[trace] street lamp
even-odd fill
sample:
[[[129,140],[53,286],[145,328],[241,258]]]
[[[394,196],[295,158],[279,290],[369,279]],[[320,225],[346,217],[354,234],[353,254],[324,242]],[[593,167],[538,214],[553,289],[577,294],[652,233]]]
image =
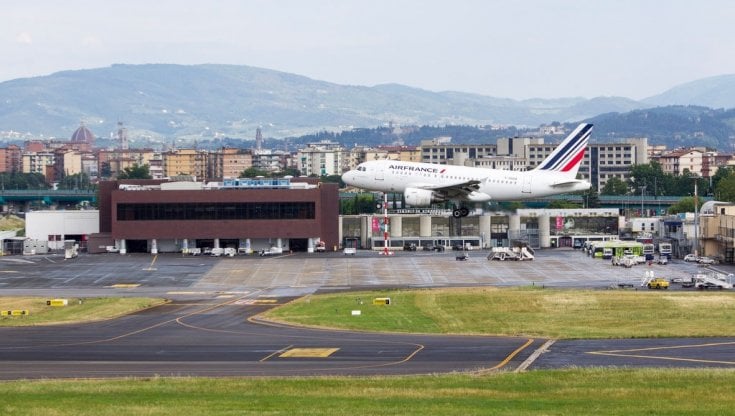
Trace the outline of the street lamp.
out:
[[[699,255],[698,248],[698,230],[699,226],[698,221],[699,223],[698,212],[698,177],[693,175],[694,183],[694,232],[695,236],[694,241],[694,255],[697,256]]]
[[[646,185],[642,185],[641,187],[640,185],[641,193],[641,207],[640,214],[642,218],[644,215],[644,208],[643,210],[644,202],[644,193],[647,187]]]

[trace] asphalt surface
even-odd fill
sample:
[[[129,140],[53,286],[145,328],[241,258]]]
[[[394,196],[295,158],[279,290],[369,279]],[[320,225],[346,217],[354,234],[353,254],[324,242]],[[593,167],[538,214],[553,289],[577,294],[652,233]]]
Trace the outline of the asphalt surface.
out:
[[[570,250],[546,250],[531,262],[487,261],[487,252],[470,252],[467,261],[455,261],[455,253],[398,253],[390,258],[362,251],[353,257],[336,253],[257,257],[214,258],[173,255],[84,255],[67,261],[58,256],[0,257],[0,296],[23,295],[59,297],[122,296],[156,296],[172,299],[172,303],[114,320],[90,324],[0,329],[0,379],[175,375],[180,376],[264,376],[425,374],[464,371],[486,371],[594,366],[735,367],[735,338],[707,339],[661,339],[553,341],[529,338],[391,334],[317,330],[268,324],[249,319],[273,304],[259,304],[264,299],[281,303],[310,293],[368,288],[541,285],[549,287],[610,288],[626,282],[638,289],[645,272],[668,278],[687,277],[702,269],[682,262],[624,269]],[[671,290],[686,290],[674,285]]]

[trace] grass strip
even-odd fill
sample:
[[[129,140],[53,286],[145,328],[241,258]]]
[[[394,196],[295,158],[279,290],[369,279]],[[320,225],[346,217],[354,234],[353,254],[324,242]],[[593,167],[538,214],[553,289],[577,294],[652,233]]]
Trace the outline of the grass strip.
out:
[[[260,415],[264,414],[285,415],[403,414],[408,415],[558,415],[581,414],[610,415],[647,414],[666,415],[699,415],[732,414],[735,404],[735,370],[629,369],[572,369],[521,373],[499,373],[481,376],[465,375],[446,375],[417,377],[323,378],[251,378],[241,379],[173,378],[55,381],[18,381],[1,383],[0,413],[7,416],[26,415],[112,415]]]
[[[29,310],[29,316],[0,316],[0,326],[22,326],[79,323],[113,318],[131,313],[157,305],[165,303],[165,299],[153,298],[129,298],[125,297],[107,298],[68,298],[68,306],[47,306],[47,298],[24,297],[0,297],[0,310]]]
[[[534,288],[473,288],[381,291],[316,295],[305,297],[267,312],[264,318],[306,325],[369,331],[474,334],[545,337],[564,339],[594,338],[735,336],[735,292],[699,292],[636,290],[566,290]],[[378,306],[371,304],[376,297],[391,297],[391,304]],[[360,310],[360,315],[352,315],[352,310]]]

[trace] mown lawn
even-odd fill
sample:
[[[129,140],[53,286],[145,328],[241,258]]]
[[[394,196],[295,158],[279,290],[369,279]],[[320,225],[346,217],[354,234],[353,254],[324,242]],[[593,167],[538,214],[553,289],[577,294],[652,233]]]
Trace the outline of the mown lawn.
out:
[[[245,379],[167,378],[111,380],[39,381],[18,381],[1,383],[0,414],[7,416],[26,415],[85,416],[162,415],[342,415],[386,414],[397,415],[625,415],[638,414],[673,415],[721,415],[735,413],[735,370],[634,370],[572,369],[521,373],[499,373],[481,376],[465,375],[449,375],[414,377],[294,378],[251,378]]]
[[[330,294],[305,297],[265,313],[264,318],[309,325],[375,331],[469,334],[484,334],[565,338],[696,337],[735,335],[735,292],[685,292],[642,290],[633,291],[613,290],[565,290],[532,288],[479,288],[404,290]],[[371,301],[377,297],[391,297],[390,306],[374,306]],[[352,310],[360,310],[360,316],[352,316]]]
[[[26,310],[30,313],[26,316],[0,316],[0,326],[14,326],[43,325],[82,322],[113,318],[138,311],[149,307],[165,303],[165,299],[148,298],[68,298],[68,306],[58,307],[46,306],[47,298],[23,297],[0,297],[0,310],[4,311],[11,310]]]

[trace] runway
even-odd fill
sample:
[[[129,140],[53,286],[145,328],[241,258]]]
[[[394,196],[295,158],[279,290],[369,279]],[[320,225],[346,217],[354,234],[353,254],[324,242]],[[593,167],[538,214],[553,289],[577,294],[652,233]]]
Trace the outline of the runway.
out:
[[[482,253],[471,253],[468,261],[456,262],[451,252],[444,255],[397,253],[396,258],[382,258],[370,252],[347,258],[336,253],[325,255],[301,255],[267,258],[226,258],[131,255],[83,256],[68,262],[53,256],[22,258],[0,258],[0,296],[23,295],[65,297],[122,296],[155,296],[171,299],[172,303],[113,320],[88,324],[36,327],[0,328],[0,379],[180,376],[283,376],[428,374],[454,372],[510,371],[573,367],[735,367],[735,338],[694,339],[553,340],[519,337],[461,336],[374,333],[307,329],[260,322],[252,318],[272,305],[257,304],[263,295],[279,304],[306,294],[364,289],[465,286],[511,286],[535,284],[553,287],[607,288],[621,281],[633,281],[647,269],[668,277],[687,276],[698,268],[682,262],[650,268],[621,269],[570,251],[548,251],[532,262],[488,262]]]

